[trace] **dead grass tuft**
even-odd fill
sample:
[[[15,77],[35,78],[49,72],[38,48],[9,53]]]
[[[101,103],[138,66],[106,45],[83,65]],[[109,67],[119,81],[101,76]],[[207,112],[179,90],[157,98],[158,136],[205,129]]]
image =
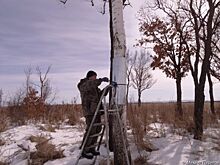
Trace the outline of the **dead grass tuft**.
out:
[[[162,127],[158,128],[161,130],[155,130],[160,134],[165,136],[164,131],[166,132],[166,130],[163,130],[163,126],[169,125],[170,129],[170,131],[181,136],[184,136],[189,134],[193,134],[194,130],[194,103],[192,102],[186,102],[182,104],[183,106],[183,116],[179,118],[178,119],[175,115],[176,102],[168,102],[164,103],[143,103],[139,109],[136,104],[129,104],[127,114],[128,112],[128,117],[129,123],[132,128],[132,131],[133,129],[136,135],[137,133],[135,132],[140,132],[139,136],[143,136],[143,129],[145,135],[149,130],[150,132],[149,124],[154,123],[160,123]],[[210,127],[216,128],[220,127],[220,125],[217,121],[213,119],[213,116],[210,111],[209,102],[205,102],[203,117],[204,117],[203,123],[204,125],[204,129]],[[216,102],[215,106],[216,108],[216,114],[215,119],[218,119],[220,115],[220,111],[218,111],[218,110],[220,106],[220,102]]]
[[[38,122],[42,123],[46,123],[55,124],[65,122],[68,118],[68,123],[72,125],[73,125],[77,124],[79,120],[82,115],[81,105],[76,104],[76,103],[52,105],[46,104],[40,105],[42,104],[36,104],[31,105],[22,103],[23,97],[24,96],[20,97],[16,96],[15,99],[11,100],[6,108],[8,117],[10,120],[10,124],[14,126],[24,125],[25,124],[30,121],[33,123],[38,123]],[[4,119],[6,118],[2,118],[0,119]]]
[[[37,151],[30,154],[30,157],[32,161],[31,165],[40,165],[50,160],[52,160],[62,158],[64,157],[63,152],[65,150],[56,150],[56,146],[50,143],[49,142],[50,139],[45,138],[47,137],[39,136],[40,137],[31,136],[30,139],[32,142],[36,142],[37,143],[36,147]]]
[[[8,165],[10,164],[6,163],[0,161],[0,165]]]
[[[99,161],[99,165],[106,165],[107,164],[107,160],[103,159]],[[114,165],[114,162],[111,158],[110,161],[110,165]]]
[[[5,145],[5,141],[1,139],[0,140],[0,146],[1,146]]]
[[[141,107],[130,105],[129,108],[128,118],[130,126],[132,127],[132,133],[134,138],[134,142],[137,147],[139,153],[141,156],[141,150],[151,151],[155,150],[155,147],[147,140],[146,136],[147,126],[149,123],[149,118],[147,110],[142,107]]]
[[[134,160],[134,164],[137,165],[149,165],[148,161],[147,163],[148,159],[146,156],[140,156],[138,157]]]
[[[40,144],[48,140],[45,136],[42,135],[38,136],[33,136],[33,135],[29,137],[29,140],[32,142],[36,142],[34,143]]]
[[[54,130],[58,128],[58,127],[51,124],[46,124],[43,126],[42,124],[39,129],[43,131],[54,132],[56,131]]]

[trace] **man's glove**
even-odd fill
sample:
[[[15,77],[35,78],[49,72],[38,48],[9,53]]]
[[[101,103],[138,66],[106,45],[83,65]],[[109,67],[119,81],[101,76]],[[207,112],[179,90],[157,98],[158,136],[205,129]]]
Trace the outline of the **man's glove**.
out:
[[[112,81],[114,82],[110,83],[115,87],[117,87],[117,82]]]
[[[109,82],[109,79],[107,77],[103,77],[102,79],[101,77],[101,81],[105,82]]]

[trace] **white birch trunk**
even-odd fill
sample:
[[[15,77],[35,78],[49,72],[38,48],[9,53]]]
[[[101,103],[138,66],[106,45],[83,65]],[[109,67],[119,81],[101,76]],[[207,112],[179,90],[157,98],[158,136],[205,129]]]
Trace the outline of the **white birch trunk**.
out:
[[[112,72],[112,81],[116,82],[119,84],[117,88],[116,97],[116,103],[121,106],[123,107],[122,116],[123,123],[126,129],[126,119],[127,121],[126,114],[126,73],[127,69],[126,60],[125,53],[126,55],[126,41],[124,25],[123,14],[123,4],[122,0],[112,0],[112,15],[113,33],[113,37],[114,35],[113,42],[113,46],[114,52]]]
[[[112,16],[112,20],[113,42],[113,49],[114,54],[112,62],[112,81],[117,82],[118,86],[116,92],[116,103],[122,111],[122,122],[117,120],[117,115],[113,115],[112,120],[113,127],[114,145],[114,164],[129,165],[130,165],[130,161],[129,159],[127,142],[126,129],[126,74],[126,70],[127,72],[125,54],[126,50],[125,33],[123,17],[123,4],[122,0],[111,0]],[[121,125],[123,123],[124,127]]]
[[[123,4],[122,0],[112,0],[112,13],[113,33],[113,37],[114,35],[113,42],[113,47],[114,51],[113,64],[112,80],[118,83],[119,84],[117,90],[116,96],[116,100],[117,104],[121,105],[125,105],[126,103],[126,60],[125,55],[126,49],[125,34],[123,16]]]

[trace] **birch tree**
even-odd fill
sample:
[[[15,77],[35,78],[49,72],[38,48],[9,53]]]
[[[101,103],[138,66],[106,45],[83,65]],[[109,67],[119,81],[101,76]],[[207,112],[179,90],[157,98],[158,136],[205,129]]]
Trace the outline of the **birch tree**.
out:
[[[110,2],[109,0],[110,20],[110,25],[111,47],[112,51],[111,49],[112,69],[111,80],[116,82],[121,85],[118,86],[116,96],[116,104],[118,104],[122,115],[121,115],[124,121],[122,124],[126,123],[126,56],[125,58],[126,46],[125,35],[123,15],[123,5],[124,1],[120,0],[111,0]],[[128,150],[126,133],[126,129],[122,130],[118,124],[120,124],[116,115],[113,115],[111,121],[110,126],[112,129],[112,134],[110,137],[111,141],[113,141],[114,160],[114,164],[117,164],[126,165],[130,164],[130,160]]]
[[[125,35],[123,15],[123,6],[126,5],[130,5],[129,1],[127,4],[126,4],[126,0],[109,0],[109,6],[110,22],[109,27],[110,25],[111,50],[111,56],[110,80],[118,83],[119,84],[117,88],[116,96],[116,100],[115,104],[117,104],[120,110],[122,119],[123,120],[122,124],[126,124],[126,61],[125,54],[126,48]],[[118,127],[119,121],[117,116],[113,115],[111,119],[109,124],[110,132],[110,150],[114,150],[114,164],[129,165],[130,163],[130,159],[128,154],[126,151],[128,150],[127,145],[126,131]],[[65,4],[68,0],[59,0]],[[105,5],[107,1],[103,0],[104,4],[104,12],[105,10]],[[91,0],[92,6],[94,6],[93,0]]]

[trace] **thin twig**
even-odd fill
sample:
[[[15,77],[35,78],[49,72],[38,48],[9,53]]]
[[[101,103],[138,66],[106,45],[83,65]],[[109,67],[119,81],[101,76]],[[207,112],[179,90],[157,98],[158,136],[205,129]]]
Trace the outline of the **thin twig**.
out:
[[[60,0],[60,2],[63,2],[61,3],[66,4],[67,0]]]

